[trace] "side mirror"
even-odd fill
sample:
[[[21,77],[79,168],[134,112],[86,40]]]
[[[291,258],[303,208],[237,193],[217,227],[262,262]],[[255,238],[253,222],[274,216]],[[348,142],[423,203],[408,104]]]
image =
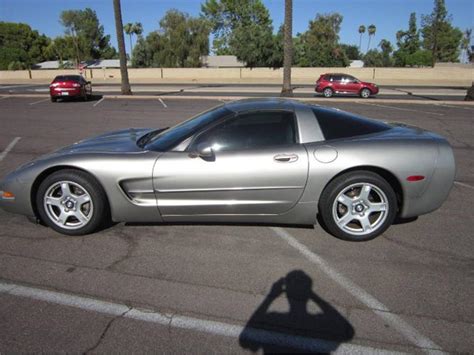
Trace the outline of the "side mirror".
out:
[[[213,149],[209,146],[203,143],[202,144],[198,144],[197,148],[195,152],[192,152],[188,155],[192,158],[196,158],[199,157],[207,161],[214,161],[215,159],[215,155]]]

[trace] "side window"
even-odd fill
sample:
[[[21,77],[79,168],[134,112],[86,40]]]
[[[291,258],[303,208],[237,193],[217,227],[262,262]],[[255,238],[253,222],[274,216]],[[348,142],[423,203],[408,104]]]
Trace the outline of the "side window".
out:
[[[324,135],[326,140],[354,137],[357,136],[375,133],[390,129],[390,126],[384,123],[356,116],[345,112],[322,108],[315,108],[313,111]]]
[[[340,75],[333,75],[332,77],[332,81],[337,82],[343,81],[342,80],[342,76]]]
[[[268,111],[266,112],[257,112],[241,114],[214,127],[198,136],[192,144],[189,150],[195,150],[198,145],[204,145],[212,148],[216,151],[230,151],[262,148],[276,146],[288,145],[296,143],[296,134],[294,114],[292,112],[280,111]]]

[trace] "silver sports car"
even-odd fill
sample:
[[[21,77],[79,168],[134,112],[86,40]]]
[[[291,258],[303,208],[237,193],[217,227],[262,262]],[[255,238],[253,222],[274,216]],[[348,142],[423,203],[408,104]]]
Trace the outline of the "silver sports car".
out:
[[[286,224],[315,224],[318,219],[325,229],[337,237],[354,241],[369,240],[381,234],[398,218],[416,217],[439,208],[450,192],[455,174],[455,164],[451,147],[443,137],[418,128],[372,120],[334,109],[281,99],[259,99],[237,101],[216,107],[171,128],[161,129],[127,129],[84,140],[37,159],[18,168],[0,183],[0,206],[7,211],[32,217],[61,233],[69,235],[84,235],[98,230],[111,222],[190,222]]]

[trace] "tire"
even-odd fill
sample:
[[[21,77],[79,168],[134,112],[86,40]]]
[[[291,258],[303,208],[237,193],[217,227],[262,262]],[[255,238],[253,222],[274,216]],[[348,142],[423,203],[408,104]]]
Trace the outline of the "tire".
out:
[[[384,232],[393,222],[397,214],[397,199],[394,191],[387,181],[377,174],[366,171],[356,171],[339,176],[328,184],[321,195],[319,203],[319,210],[322,221],[328,232],[341,239],[351,241],[367,241],[375,238]]]
[[[50,98],[51,102],[53,102],[53,103],[57,101],[57,98],[52,96]]]
[[[360,91],[360,97],[366,99],[370,97],[372,93],[371,93],[370,89],[365,88]]]
[[[323,91],[323,96],[327,98],[328,98],[332,97],[334,93],[332,89],[330,88],[325,88]]]
[[[36,196],[36,205],[41,220],[50,227],[60,233],[73,236],[90,234],[98,230],[105,225],[110,219],[109,207],[106,195],[102,187],[93,177],[86,173],[81,171],[69,169],[65,169],[53,173],[43,180],[38,189]]]

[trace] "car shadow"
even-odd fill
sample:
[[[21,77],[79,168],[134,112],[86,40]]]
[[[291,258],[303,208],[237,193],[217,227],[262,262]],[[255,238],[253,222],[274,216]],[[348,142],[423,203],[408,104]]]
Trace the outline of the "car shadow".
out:
[[[341,343],[350,341],[354,335],[354,328],[350,323],[336,308],[319,296],[313,290],[313,282],[310,276],[301,270],[294,270],[274,283],[269,293],[255,311],[239,336],[239,343],[242,348],[255,352],[260,350],[265,354],[279,352],[293,352],[297,351],[311,353],[330,353],[336,350]],[[286,298],[289,308],[287,312],[273,311],[271,309],[276,300],[280,305],[282,296]],[[318,311],[314,311],[317,307]]]

